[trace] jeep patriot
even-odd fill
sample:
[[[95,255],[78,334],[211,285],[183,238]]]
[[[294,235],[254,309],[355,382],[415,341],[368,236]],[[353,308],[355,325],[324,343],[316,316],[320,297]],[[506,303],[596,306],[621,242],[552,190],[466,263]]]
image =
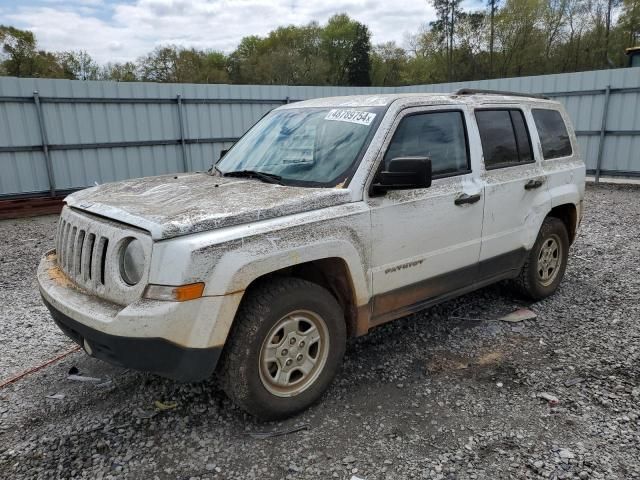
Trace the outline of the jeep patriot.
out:
[[[348,337],[366,334],[371,328],[498,281],[508,280],[531,299],[542,299],[558,289],[583,211],[585,169],[569,117],[559,103],[540,97],[498,92],[462,90],[454,94],[403,94],[322,98],[285,105],[267,114],[206,172],[165,175],[94,186],[67,196],[60,218],[55,247],[42,258],[37,274],[41,294],[57,325],[91,356],[125,367],[152,372],[181,381],[203,381],[215,373],[233,402],[263,420],[283,418],[310,406],[328,388],[341,363]]]

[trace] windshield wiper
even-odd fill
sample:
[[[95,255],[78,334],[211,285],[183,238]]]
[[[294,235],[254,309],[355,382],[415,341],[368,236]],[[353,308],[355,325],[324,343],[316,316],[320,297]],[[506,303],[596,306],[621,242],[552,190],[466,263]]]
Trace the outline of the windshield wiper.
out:
[[[214,176],[215,176],[216,173],[220,175],[220,176],[224,176],[223,175],[222,171],[218,168],[216,164],[212,164],[212,165],[207,171],[208,174]]]
[[[237,177],[256,178],[267,183],[270,183],[282,185],[281,176],[274,174],[252,170],[241,170],[237,171],[224,172],[223,176],[230,177]]]

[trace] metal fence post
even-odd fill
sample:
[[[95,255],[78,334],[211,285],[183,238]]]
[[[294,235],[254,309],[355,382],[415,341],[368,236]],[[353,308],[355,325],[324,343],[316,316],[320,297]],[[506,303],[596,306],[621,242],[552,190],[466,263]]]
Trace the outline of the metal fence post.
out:
[[[189,171],[185,138],[184,130],[183,115],[183,106],[181,94],[177,94],[177,102],[179,119],[180,135],[180,141],[182,153],[183,165],[183,171],[185,172]]]
[[[608,113],[608,109],[611,91],[611,86],[608,84],[605,90],[605,94],[603,110],[600,133],[598,151],[596,168],[595,179],[595,184],[599,183],[600,174],[602,162],[603,151],[606,133],[606,126]]]
[[[48,146],[48,140],[45,123],[40,101],[39,92],[34,90],[33,97],[38,118],[39,126],[42,142],[42,149],[45,160],[49,184],[50,196],[54,198],[56,191],[56,187],[54,178],[53,169]]]

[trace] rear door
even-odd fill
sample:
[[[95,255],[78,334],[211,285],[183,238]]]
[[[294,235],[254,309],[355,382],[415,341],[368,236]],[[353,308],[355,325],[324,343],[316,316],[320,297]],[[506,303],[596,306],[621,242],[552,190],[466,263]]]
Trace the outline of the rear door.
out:
[[[539,149],[534,147],[530,131],[533,124],[530,110],[520,105],[485,106],[475,109],[475,116],[483,152],[485,195],[483,229],[479,268],[480,281],[493,280],[516,274],[521,267],[528,251],[532,246],[543,219],[550,208],[550,197],[547,190],[547,180],[542,169]]]

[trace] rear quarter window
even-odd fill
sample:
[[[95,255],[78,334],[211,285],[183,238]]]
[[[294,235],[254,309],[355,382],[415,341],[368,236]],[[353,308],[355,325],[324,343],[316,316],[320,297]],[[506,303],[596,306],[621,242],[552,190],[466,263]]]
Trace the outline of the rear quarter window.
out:
[[[572,149],[571,144],[565,123],[560,114],[557,110],[543,109],[532,109],[532,113],[539,136],[541,144],[544,159],[550,159],[564,157],[572,155]]]

